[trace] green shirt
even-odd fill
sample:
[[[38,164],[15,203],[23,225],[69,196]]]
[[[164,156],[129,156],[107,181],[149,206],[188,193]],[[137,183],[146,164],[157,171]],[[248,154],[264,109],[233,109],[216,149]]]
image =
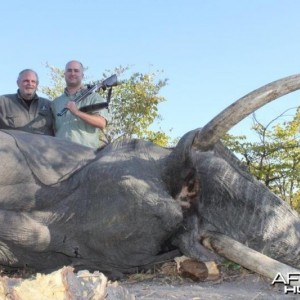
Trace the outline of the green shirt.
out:
[[[72,96],[68,95],[66,88],[65,92],[60,96],[53,100],[51,105],[54,117],[54,126],[55,136],[61,138],[69,140],[92,148],[97,148],[103,145],[107,144],[103,131],[91,125],[72,114],[69,110],[62,116],[56,116],[65,106],[68,101],[74,101],[78,97],[79,97],[84,90],[81,90]],[[105,102],[105,101],[98,93],[93,93],[87,97],[76,104],[78,108],[94,104]],[[93,111],[92,114],[97,114],[105,118],[108,123],[109,116],[108,109],[102,109],[98,111]],[[101,135],[101,141],[99,140]]]
[[[2,95],[0,98],[0,129],[15,129],[37,134],[54,135],[53,130],[53,118],[51,110],[51,101],[47,99],[40,97],[36,94],[28,107],[26,100],[23,100],[19,93],[14,94]]]

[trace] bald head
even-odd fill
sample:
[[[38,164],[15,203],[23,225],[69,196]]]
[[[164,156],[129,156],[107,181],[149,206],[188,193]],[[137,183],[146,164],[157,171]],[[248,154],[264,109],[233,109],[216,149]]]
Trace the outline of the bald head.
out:
[[[65,67],[65,72],[64,72],[66,84],[68,89],[75,89],[80,88],[80,87],[82,84],[82,80],[84,76],[83,72],[84,70],[82,63],[78,61],[74,60],[72,60],[67,63]]]
[[[84,69],[83,65],[80,61],[74,60],[72,60],[70,61],[66,64],[65,69],[66,70],[68,69],[70,65],[76,65],[80,67],[83,73]]]

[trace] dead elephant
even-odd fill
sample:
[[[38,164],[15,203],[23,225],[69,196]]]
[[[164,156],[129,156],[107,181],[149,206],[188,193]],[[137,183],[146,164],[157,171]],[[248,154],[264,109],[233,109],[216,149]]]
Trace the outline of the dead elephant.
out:
[[[281,96],[300,88],[300,75],[295,75],[271,83],[249,94],[232,104],[201,129],[196,129],[184,135],[174,149],[166,149],[142,140],[132,140],[112,143],[102,150],[94,153],[91,149],[52,137],[33,135],[18,131],[0,131],[1,144],[0,149],[1,164],[0,175],[0,265],[12,267],[29,267],[39,271],[51,270],[70,264],[77,269],[99,270],[107,274],[111,272],[130,273],[174,257],[180,253],[201,260],[211,259],[212,252],[203,247],[201,241],[207,232],[221,233],[253,249],[294,267],[300,267],[300,220],[296,212],[247,172],[234,155],[218,141],[231,128],[246,116],[265,104]]]

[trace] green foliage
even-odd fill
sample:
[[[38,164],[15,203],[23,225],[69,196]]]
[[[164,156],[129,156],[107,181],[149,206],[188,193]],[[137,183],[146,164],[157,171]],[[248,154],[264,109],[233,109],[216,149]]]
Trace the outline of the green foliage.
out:
[[[108,70],[104,72],[99,80],[102,80],[114,74],[118,75],[118,81],[121,81],[121,84],[113,88],[111,100],[109,108],[110,109],[111,119],[105,131],[106,139],[111,142],[117,139],[128,139],[135,138],[146,139],[162,146],[166,146],[170,144],[170,139],[168,135],[161,131],[153,131],[149,129],[150,125],[155,121],[159,121],[161,117],[158,112],[158,104],[166,100],[165,98],[159,95],[160,90],[167,84],[167,79],[158,79],[162,72],[158,71],[146,73],[133,73],[127,78],[123,79],[130,68],[120,66],[112,71]],[[50,69],[51,87],[41,87],[41,91],[51,99],[53,99],[62,93],[65,86],[64,75],[64,71],[46,63],[46,67]],[[107,91],[102,90],[98,92],[105,98]]]
[[[300,191],[296,191],[293,195],[292,202],[292,207],[300,213]]]
[[[225,260],[222,262],[222,266],[226,268],[226,269],[233,270],[240,270],[241,268],[242,267],[238,264],[229,260]]]
[[[145,135],[140,137],[146,140],[148,140],[154,143],[163,147],[167,146],[169,143],[170,138],[169,137],[166,133],[160,131],[156,132],[148,130],[145,130],[144,134]]]
[[[248,142],[245,136],[237,136],[227,135],[224,139],[225,144],[240,157],[247,166],[249,170],[257,179],[261,181],[276,194],[295,208],[299,210],[300,198],[299,190],[300,186],[300,174],[299,170],[300,164],[300,144],[299,140],[300,118],[300,112],[298,108],[292,120],[274,124],[279,118],[284,116],[285,112],[265,126],[258,122],[254,116],[254,121],[253,130],[258,138],[258,141]]]
[[[159,95],[161,88],[165,86],[168,80],[158,80],[156,79],[160,72],[156,72],[144,74],[140,73],[134,73],[127,79],[123,80],[121,85],[114,88],[110,108],[112,119],[108,127],[107,134],[110,141],[118,139],[139,138],[144,138],[152,140],[154,142],[159,141],[160,145],[164,139],[164,144],[169,139],[166,134],[159,132],[152,132],[148,127],[156,120],[160,119],[157,106],[160,103],[166,100]],[[120,73],[120,68],[110,73]],[[127,69],[121,69],[121,73],[127,71]]]

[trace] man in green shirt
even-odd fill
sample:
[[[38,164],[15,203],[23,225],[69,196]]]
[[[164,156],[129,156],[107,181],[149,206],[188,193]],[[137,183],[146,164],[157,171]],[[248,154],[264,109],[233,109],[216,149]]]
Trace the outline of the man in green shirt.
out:
[[[108,109],[103,109],[89,113],[80,111],[80,108],[86,106],[103,102],[106,102],[99,94],[94,93],[77,103],[73,101],[82,94],[86,88],[82,83],[84,75],[84,69],[82,63],[78,61],[72,60],[66,64],[64,75],[66,83],[66,87],[62,95],[53,100],[52,105],[52,109],[54,117],[54,129],[56,137],[62,138],[93,148],[97,148],[106,144],[105,138],[100,141],[100,132],[104,138],[103,129],[106,127],[108,119]],[[60,117],[56,115],[64,108],[68,109],[66,113]]]
[[[31,69],[25,69],[19,73],[17,80],[18,89],[17,93],[4,95],[0,96],[0,129],[15,129],[37,134],[53,135],[53,118],[51,110],[51,104],[50,100],[38,96],[36,92],[39,83],[39,79],[37,73]]]

